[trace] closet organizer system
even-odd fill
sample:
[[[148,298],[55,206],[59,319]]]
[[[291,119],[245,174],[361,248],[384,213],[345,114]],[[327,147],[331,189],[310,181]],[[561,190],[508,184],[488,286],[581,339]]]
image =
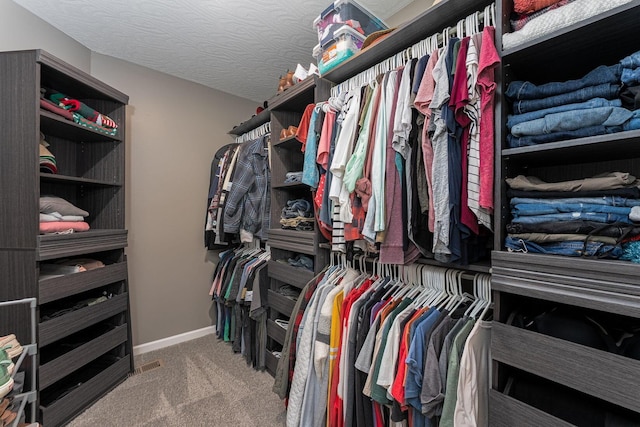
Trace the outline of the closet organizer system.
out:
[[[126,257],[127,231],[124,227],[124,200],[125,106],[129,99],[126,95],[41,50],[0,52],[0,111],[2,208],[0,212],[0,301],[31,299],[36,301],[35,338],[32,334],[29,306],[3,306],[0,310],[0,335],[15,334],[20,343],[37,342],[37,356],[23,360],[27,384],[37,380],[38,393],[30,405],[35,405],[37,420],[48,426],[62,425],[125,379],[133,366],[131,341]],[[64,234],[50,233],[53,228],[64,226]],[[65,209],[77,210],[83,214],[65,213]],[[69,105],[71,109],[59,108],[60,102]]]
[[[639,104],[627,95],[637,91],[638,81],[628,77],[638,65],[640,45],[636,36],[640,14],[640,2],[627,0],[608,2],[576,0],[548,12],[519,31],[513,31],[509,21],[515,2],[504,0],[498,3],[499,16],[498,37],[503,66],[503,78],[497,110],[497,179],[495,251],[492,256],[492,282],[495,304],[492,340],[494,379],[490,397],[490,426],[640,425],[640,358],[638,334],[640,323],[640,280],[636,239],[639,229],[630,221],[639,199],[636,177],[640,176],[640,132],[635,121]],[[593,176],[613,177],[614,185],[599,185]],[[604,110],[608,122],[592,120]],[[535,129],[542,116],[548,130]],[[567,215],[579,220],[562,222]],[[571,124],[579,119],[579,130]]]
[[[288,400],[287,425],[389,425],[408,421],[412,425],[440,425],[487,424],[490,377],[490,322],[486,321],[491,305],[489,278],[487,265],[471,263],[489,256],[492,224],[488,212],[493,202],[493,121],[490,117],[481,134],[479,115],[483,85],[495,84],[486,71],[498,63],[494,40],[492,7],[489,3],[449,2],[436,6],[394,35],[400,37],[417,22],[439,33],[410,46],[394,46],[402,51],[365,70],[352,69],[353,75],[333,88],[329,101],[316,103],[307,124],[303,118],[299,128],[309,128],[305,143],[302,182],[317,190],[314,199],[319,227],[326,228],[333,254],[345,253],[305,286],[294,307],[275,379],[274,391]],[[488,204],[480,203],[480,177],[488,178]],[[353,256],[355,246],[369,253],[365,262],[346,261]],[[474,164],[465,164],[467,148],[475,151]],[[463,41],[456,62],[453,53],[458,37]],[[458,24],[442,31],[442,22]],[[489,146],[489,155],[480,152],[480,145]],[[381,242],[378,257],[372,243]],[[478,171],[484,160],[488,173]],[[474,185],[472,194],[466,190],[469,182]],[[366,58],[366,50],[353,59]]]

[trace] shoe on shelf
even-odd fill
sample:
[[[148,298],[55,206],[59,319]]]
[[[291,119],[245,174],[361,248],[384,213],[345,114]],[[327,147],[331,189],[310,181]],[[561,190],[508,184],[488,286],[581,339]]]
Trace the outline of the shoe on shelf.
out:
[[[14,363],[8,355],[7,351],[4,349],[0,349],[0,363],[4,362],[5,361],[7,362],[6,367],[7,372],[11,375],[12,375],[15,367]]]
[[[285,87],[286,83],[286,77],[280,76],[278,89],[277,92],[280,93],[282,92],[287,88]]]
[[[295,78],[294,77],[294,71],[290,71],[288,70],[286,75],[285,77],[286,81],[286,85],[289,87],[293,86],[296,82]]]
[[[18,356],[22,353],[22,347],[16,338],[15,334],[12,334],[0,337],[0,349],[5,350],[7,354],[10,358],[14,358]]]
[[[295,136],[298,130],[298,128],[297,127],[292,125],[287,128],[287,133],[288,137],[292,137]]]
[[[2,422],[2,426],[8,426],[12,424],[15,420],[17,417],[17,412],[15,412],[10,409],[6,409],[0,416],[0,422]]]
[[[7,367],[10,361],[2,360],[4,361],[0,361],[0,398],[4,397],[13,389],[14,381],[7,369]]]

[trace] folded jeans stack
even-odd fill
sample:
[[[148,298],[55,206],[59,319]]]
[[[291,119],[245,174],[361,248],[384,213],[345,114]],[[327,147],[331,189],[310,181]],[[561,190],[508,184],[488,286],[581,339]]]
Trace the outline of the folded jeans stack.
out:
[[[505,242],[507,249],[511,251],[562,255],[569,256],[592,256],[604,258],[623,259],[640,262],[640,254],[637,241],[640,237],[640,181],[630,174],[622,172],[613,172],[579,180],[549,183],[534,177],[517,176],[506,180],[509,187],[510,204],[512,220],[506,227],[508,233]]]
[[[296,255],[296,256],[287,260],[288,264],[295,267],[299,267],[304,268],[308,270],[313,271],[313,260],[309,257],[305,255],[299,254]]]
[[[535,145],[563,140],[613,133],[632,129],[631,121],[635,114],[623,107],[619,97],[623,67],[621,63],[610,66],[598,66],[580,79],[536,85],[527,81],[515,81],[510,83],[505,94],[512,105],[513,114],[508,116],[507,127],[510,132],[507,137],[508,144],[511,148]]]
[[[282,211],[280,223],[283,229],[291,229],[303,231],[310,231],[314,229],[314,214],[312,208],[311,202],[304,199],[294,199],[292,200],[288,200]]]
[[[640,129],[640,51],[628,56],[621,60],[622,70],[622,74],[621,78],[623,86],[620,96],[623,106],[630,110],[634,110],[634,116],[629,122],[624,130]]]

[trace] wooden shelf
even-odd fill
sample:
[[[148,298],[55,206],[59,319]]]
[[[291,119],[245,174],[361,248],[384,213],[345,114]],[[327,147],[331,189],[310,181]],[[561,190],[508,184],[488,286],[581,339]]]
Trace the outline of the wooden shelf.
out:
[[[471,272],[480,273],[490,273],[491,269],[491,266],[489,261],[478,263],[471,264],[467,265],[463,265],[451,263],[444,263],[433,259],[421,257],[416,260],[415,263],[421,264],[430,265],[438,267],[453,268],[459,270],[466,270]]]
[[[37,260],[41,261],[49,259],[93,253],[114,249],[119,249],[127,246],[127,230],[117,229],[110,230],[91,230],[84,232],[73,233],[68,235],[42,235],[38,236],[38,249]]]
[[[268,244],[272,247],[310,255],[314,255],[315,253],[316,240],[315,231],[303,231],[279,229],[270,229],[268,235]]]
[[[68,352],[42,365],[39,372],[39,386],[43,389],[49,386],[70,374],[77,369],[83,366],[121,344],[127,340],[127,324],[123,324]]]
[[[100,180],[68,176],[57,174],[45,173],[41,172],[39,175],[41,180],[45,182],[57,183],[73,185],[79,185],[101,187],[122,187],[122,183],[117,183]]]
[[[621,159],[625,159],[636,150],[640,142],[640,130],[630,131],[569,140],[524,147],[502,149],[502,155],[504,159],[532,164],[553,165],[561,165],[569,163],[577,163],[590,160],[600,161]]]
[[[267,321],[267,335],[272,338],[277,342],[282,345],[284,344],[286,334],[286,330],[269,318]]]
[[[286,149],[289,150],[296,150],[300,152],[301,152],[302,144],[297,139],[294,135],[290,137],[286,138],[273,143],[272,142],[273,147]]]
[[[40,405],[43,425],[62,425],[102,396],[106,394],[117,385],[126,379],[128,372],[132,369],[129,357],[125,357],[118,360],[114,363],[94,376],[82,381],[84,378],[80,377],[81,385],[64,396],[48,405]],[[84,368],[86,372],[91,368]],[[88,371],[85,376],[90,375]],[[83,374],[82,370],[79,375]]]
[[[283,190],[290,190],[303,189],[308,190],[310,187],[306,184],[299,182],[292,182],[288,183],[284,183],[272,185],[271,186],[272,189]],[[314,218],[310,218],[311,221]]]
[[[56,318],[39,323],[39,330],[38,343],[40,347],[47,345],[106,319],[127,310],[127,305],[128,293],[123,293],[103,302],[76,310]]]
[[[499,291],[549,301],[640,318],[640,265],[622,261],[579,259],[580,258],[545,255],[493,252],[492,265],[492,290]]]
[[[502,61],[517,70],[517,79],[530,79],[534,82],[560,81],[571,78],[562,74],[567,68],[587,71],[593,68],[594,61],[592,52],[598,52],[597,63],[610,65],[618,62],[625,55],[637,51],[636,33],[637,24],[640,20],[640,10],[638,7],[639,1],[633,1],[604,13],[535,39],[513,48],[502,52]],[[532,60],[532,58],[545,57],[544,61]],[[620,52],[626,52],[621,57]],[[571,68],[565,65],[571,63]]]
[[[261,125],[270,121],[270,109],[266,109],[258,114],[252,117],[248,120],[235,127],[230,131],[228,133],[235,136],[239,136],[256,128]]]
[[[94,99],[109,98],[115,102],[124,104],[128,103],[129,97],[125,94],[88,74],[65,62],[43,50],[35,50],[35,61],[41,64],[42,68],[42,84],[66,94],[77,98]]]
[[[522,427],[574,427],[573,425],[501,393],[495,390],[489,390],[489,424],[493,427],[511,427],[515,426]]]
[[[46,279],[39,281],[39,292],[38,296],[40,304],[44,304],[83,292],[121,281],[127,280],[127,262],[123,262],[107,265],[103,268]]]
[[[640,402],[637,398],[640,394],[640,383],[636,380],[640,374],[640,361],[595,349],[560,339],[500,323],[494,322],[492,329],[492,343],[491,350],[493,359],[533,374],[564,385],[634,411],[640,412]]]
[[[279,360],[272,352],[267,349],[266,351],[265,358],[265,362],[267,371],[273,376],[274,376],[277,369],[277,367]]]
[[[387,36],[369,48],[362,51],[323,75],[322,77],[334,83],[340,83],[422,40],[436,33],[440,33],[445,27],[454,26],[460,18],[481,10],[493,2],[485,0],[446,0],[432,6],[419,16],[397,28]]]
[[[314,95],[314,90],[316,86],[317,77],[313,75],[280,93],[278,93],[268,101],[269,108],[272,110],[285,110],[302,112],[307,105],[315,102]]]
[[[300,289],[303,289],[309,281],[313,279],[314,273],[301,267],[293,267],[287,263],[270,260],[268,263],[268,275],[272,278],[296,287]]]
[[[117,142],[124,141],[120,132],[113,136],[84,127],[66,119],[52,112],[40,109],[40,119],[41,129],[45,134],[63,138],[74,141],[81,142],[100,142],[104,141]]]
[[[296,300],[282,295],[277,292],[273,290],[269,289],[268,292],[268,300],[270,308],[286,316],[290,316],[292,312],[296,302]]]

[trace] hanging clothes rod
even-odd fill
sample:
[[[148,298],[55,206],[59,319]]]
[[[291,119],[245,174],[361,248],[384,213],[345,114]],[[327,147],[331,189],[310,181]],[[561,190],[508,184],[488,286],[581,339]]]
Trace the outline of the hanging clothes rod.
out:
[[[270,126],[270,122],[267,122],[235,138],[235,143],[241,143],[249,141],[255,140],[271,132]]]
[[[485,7],[483,11],[478,11],[457,22],[456,27],[447,27],[440,32],[432,35],[416,43],[412,46],[405,49],[347,80],[331,88],[331,97],[337,97],[342,92],[359,88],[373,82],[378,75],[386,73],[403,65],[413,58],[419,58],[432,52],[439,47],[445,46],[450,37],[455,35],[459,37],[469,36],[477,33],[481,31],[481,25],[496,26],[496,17],[495,2]]]

